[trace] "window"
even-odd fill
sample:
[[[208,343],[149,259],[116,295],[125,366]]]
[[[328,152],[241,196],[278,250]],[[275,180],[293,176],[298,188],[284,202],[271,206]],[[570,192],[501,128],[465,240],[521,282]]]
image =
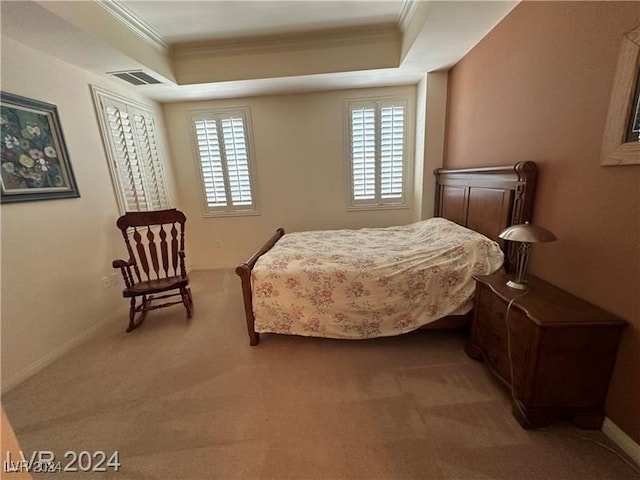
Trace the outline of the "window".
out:
[[[157,138],[155,117],[149,107],[100,89],[92,87],[101,130],[107,153],[111,173],[121,212],[158,210],[168,208],[169,203]]]
[[[249,108],[240,110],[208,112],[194,115],[192,119],[205,200],[205,211],[212,215],[256,214],[255,176],[253,173],[249,137]]]
[[[406,202],[406,192],[408,163],[407,140],[408,136],[407,113],[407,100],[348,102],[349,147],[350,169],[351,203],[352,207],[371,206],[385,207],[394,206],[404,206]]]

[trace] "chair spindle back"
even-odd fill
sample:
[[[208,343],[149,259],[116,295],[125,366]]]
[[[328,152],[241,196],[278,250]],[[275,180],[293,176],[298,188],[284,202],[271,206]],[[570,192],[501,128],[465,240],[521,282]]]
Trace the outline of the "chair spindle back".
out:
[[[177,276],[186,277],[186,273],[183,255],[179,254],[184,251],[184,234],[186,218],[183,213],[175,209],[157,211],[141,212],[127,212],[117,220],[117,226],[121,230],[129,256],[129,261],[135,261],[133,268],[138,282],[172,277]]]

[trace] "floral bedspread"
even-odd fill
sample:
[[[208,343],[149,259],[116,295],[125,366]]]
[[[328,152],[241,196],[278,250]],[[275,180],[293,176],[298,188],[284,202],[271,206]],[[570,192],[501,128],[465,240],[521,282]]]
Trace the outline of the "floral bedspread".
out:
[[[442,218],[433,218],[405,226],[351,230],[316,231],[285,234],[273,248],[259,259],[252,272],[253,305],[256,331],[321,337],[359,339],[403,334],[454,312],[472,298],[475,288],[472,274],[489,274],[500,268],[503,262],[503,254],[498,244],[480,234]]]

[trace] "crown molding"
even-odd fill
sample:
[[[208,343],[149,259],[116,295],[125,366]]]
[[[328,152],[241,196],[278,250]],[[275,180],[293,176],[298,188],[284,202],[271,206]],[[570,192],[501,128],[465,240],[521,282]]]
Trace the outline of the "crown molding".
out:
[[[94,0],[94,2],[103,8],[116,19],[122,23],[143,40],[159,51],[165,54],[169,52],[170,46],[169,42],[159,33],[139,17],[132,11],[120,2],[112,0]]]
[[[397,23],[401,31],[405,32],[417,8],[418,1],[414,0],[403,0],[399,14],[398,13]]]
[[[395,22],[376,25],[292,33],[218,40],[209,40],[172,44],[172,58],[177,59],[185,59],[190,58],[240,55],[307,50],[337,46],[370,44],[382,41],[399,41],[401,35]]]

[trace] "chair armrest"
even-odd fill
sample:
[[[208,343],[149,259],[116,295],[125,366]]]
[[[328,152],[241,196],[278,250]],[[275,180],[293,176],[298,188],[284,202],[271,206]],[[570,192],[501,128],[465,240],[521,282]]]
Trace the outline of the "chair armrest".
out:
[[[112,262],[112,267],[115,268],[121,268],[130,267],[134,265],[135,265],[135,261],[130,260],[126,261],[121,259],[117,259]]]
[[[112,262],[113,268],[120,269],[123,279],[127,288],[130,288],[135,284],[131,270],[131,266],[136,266],[136,263],[134,259],[130,259],[127,261],[121,259],[117,259]],[[136,268],[136,273],[139,278],[139,275]]]

